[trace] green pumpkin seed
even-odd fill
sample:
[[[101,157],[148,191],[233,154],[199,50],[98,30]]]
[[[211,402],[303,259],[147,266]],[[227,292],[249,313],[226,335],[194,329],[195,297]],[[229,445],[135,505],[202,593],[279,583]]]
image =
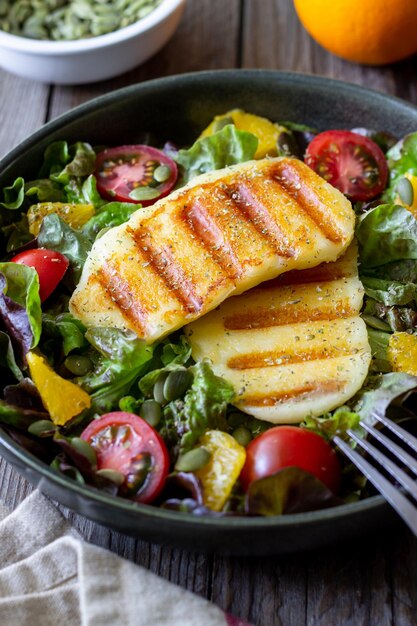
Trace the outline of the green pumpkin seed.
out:
[[[120,472],[116,470],[112,469],[105,468],[105,469],[96,470],[96,474],[110,481],[118,486],[122,485],[126,477]]]
[[[168,375],[165,381],[163,389],[163,394],[167,402],[172,401],[183,396],[191,385],[193,380],[193,376],[191,371],[185,368],[181,368],[171,371]]]
[[[129,193],[129,197],[135,200],[140,201],[144,201],[156,199],[160,194],[159,190],[151,187],[145,186],[141,186],[134,189]]]
[[[247,420],[247,415],[243,413],[237,412],[232,412],[227,416],[227,420],[229,425],[232,429],[235,429],[242,424]]]
[[[12,2],[5,0],[0,0],[0,30],[37,39],[72,40],[105,34],[134,23],[146,16],[160,4],[163,0],[112,0],[55,0],[16,0]]]
[[[171,168],[166,165],[160,165],[155,169],[153,173],[153,177],[158,183],[162,183],[166,181],[170,178],[172,172]]]
[[[154,400],[150,399],[143,402],[140,409],[140,416],[145,420],[153,427],[157,426],[161,419],[162,414],[162,410],[160,404]]]
[[[80,454],[87,458],[91,465],[96,466],[97,460],[96,454],[93,448],[84,440],[77,437],[71,438],[71,446]]]
[[[165,372],[160,375],[153,388],[153,392],[154,400],[159,404],[163,406],[167,403],[164,394],[164,385],[168,374]]]
[[[51,435],[55,432],[56,428],[55,424],[51,421],[47,420],[39,420],[32,423],[28,428],[28,432],[33,435],[41,437]]]
[[[89,372],[93,368],[93,364],[90,358],[86,356],[80,355],[71,355],[65,359],[64,364],[67,369],[71,373],[76,376],[83,376]]]
[[[399,196],[401,200],[405,205],[410,206],[413,204],[414,198],[414,191],[413,186],[408,178],[402,177],[397,184],[396,188]]]
[[[202,447],[197,447],[185,453],[179,457],[175,465],[175,470],[183,472],[194,472],[199,470],[203,468],[209,461],[211,457],[210,452],[206,448]]]
[[[245,447],[249,444],[252,439],[252,435],[250,430],[244,426],[240,425],[233,431],[232,435],[236,440],[239,444]]]
[[[386,331],[391,331],[391,329],[390,325],[385,322],[374,316],[366,315],[362,315],[362,318],[368,326],[377,330]]]

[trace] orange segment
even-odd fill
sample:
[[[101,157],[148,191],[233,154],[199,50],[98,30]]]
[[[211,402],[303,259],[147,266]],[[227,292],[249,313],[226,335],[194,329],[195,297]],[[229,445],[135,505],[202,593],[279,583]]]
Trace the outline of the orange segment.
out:
[[[259,141],[257,150],[255,156],[256,160],[268,156],[277,156],[277,140],[279,135],[283,129],[278,125],[265,118],[244,111],[239,109],[234,109],[224,114],[216,116],[207,128],[201,133],[200,138],[206,137],[214,133],[219,123],[223,120],[231,119],[238,130],[249,132],[256,136]]]
[[[64,221],[73,228],[81,228],[95,213],[94,206],[90,204],[60,203],[58,202],[43,202],[31,206],[28,211],[27,215],[29,226],[29,230],[34,236],[38,236],[42,221],[46,215],[54,213],[58,215]]]
[[[412,375],[417,376],[417,335],[410,334],[406,332],[395,332],[390,337],[388,349],[388,359],[392,367],[393,371],[402,372]]]
[[[76,416],[91,405],[91,398],[81,387],[61,377],[50,367],[45,358],[33,352],[29,352],[26,356],[29,367],[31,377],[38,390],[44,405],[50,416],[53,423],[57,425],[63,425]]]
[[[203,497],[205,506],[215,511],[220,511],[223,507],[230,495],[233,487],[239,476],[245,462],[246,456],[246,450],[230,435],[224,432],[216,430],[212,430],[205,433],[199,440],[199,444],[208,450],[211,454],[211,459],[204,467],[196,472],[197,477],[199,478],[203,486]]]

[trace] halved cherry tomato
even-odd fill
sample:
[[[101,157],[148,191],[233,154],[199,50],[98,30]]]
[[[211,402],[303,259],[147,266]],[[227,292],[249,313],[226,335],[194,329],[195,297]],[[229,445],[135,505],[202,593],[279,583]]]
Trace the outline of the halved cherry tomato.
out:
[[[384,189],[387,183],[388,175],[388,168],[385,156],[377,144],[367,137],[350,131],[338,130],[331,130],[318,134],[307,147],[305,162],[328,182],[345,194],[353,201],[368,201],[378,196]]]
[[[146,503],[152,502],[160,492],[164,485],[169,469],[169,456],[165,443],[157,432],[143,419],[134,414],[123,412],[111,412],[91,422],[83,432],[80,437],[88,442],[96,452],[98,469],[113,469],[124,475],[125,479],[120,488],[120,493],[139,502]]]
[[[146,206],[167,195],[173,187],[176,181],[178,173],[176,163],[160,150],[144,145],[127,145],[106,149],[97,155],[95,176],[97,180],[97,187],[100,194],[107,198],[120,201],[136,203]]]
[[[69,265],[68,259],[62,254],[56,251],[40,248],[22,251],[10,260],[13,262],[26,265],[35,269],[39,276],[40,290],[40,298],[42,302],[48,298],[62,279]]]
[[[309,472],[324,483],[333,493],[337,493],[340,483],[341,471],[339,462],[336,454],[332,447],[319,435],[309,430],[293,426],[277,426],[266,431],[250,442],[246,449],[247,456],[246,461],[241,473],[240,478],[243,488],[247,491],[252,481],[274,474],[284,468],[294,466]]]

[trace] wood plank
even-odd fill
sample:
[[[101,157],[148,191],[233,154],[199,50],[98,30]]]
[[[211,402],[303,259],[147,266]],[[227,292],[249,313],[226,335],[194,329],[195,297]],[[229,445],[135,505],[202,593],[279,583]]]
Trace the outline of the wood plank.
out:
[[[224,0],[188,0],[184,14],[177,31],[164,48],[151,59],[141,66],[117,78],[89,85],[69,87],[54,87],[51,102],[50,119],[82,103],[100,95],[122,87],[142,82],[153,78],[205,69],[218,69],[236,66],[239,35],[240,0],[228,0],[225,4]]]
[[[9,151],[43,124],[46,120],[49,86],[19,78],[1,69],[0,70],[0,158],[6,155]]]
[[[312,553],[308,558],[308,579],[307,624],[311,623],[315,626],[325,626],[336,623],[340,626],[369,626],[375,624],[379,626],[390,626],[392,622],[391,589],[390,580],[390,550],[391,536],[389,528],[374,536],[362,538],[331,550],[326,550]]]
[[[264,558],[240,558],[216,556],[214,560],[213,577],[213,585],[211,600],[226,611],[257,626],[303,626],[305,622],[305,615],[307,580],[307,573],[305,563],[305,555],[298,554]]]

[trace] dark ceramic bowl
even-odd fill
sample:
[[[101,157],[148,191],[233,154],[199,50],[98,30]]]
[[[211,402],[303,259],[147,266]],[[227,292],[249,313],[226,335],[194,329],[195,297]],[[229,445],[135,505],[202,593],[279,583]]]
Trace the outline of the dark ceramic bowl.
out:
[[[151,131],[162,140],[170,140],[182,145],[190,143],[215,115],[236,107],[277,120],[297,121],[320,129],[364,127],[388,131],[399,137],[417,128],[417,108],[399,100],[349,84],[312,76],[257,70],[232,70],[176,76],[143,83],[105,95],[75,109],[48,124],[14,149],[1,163],[0,187],[11,184],[18,175],[33,177],[41,162],[44,150],[50,142],[63,138],[70,141],[82,140],[97,144],[119,145],[136,143],[143,131]],[[22,474],[48,496],[90,519],[127,534],[158,542],[176,545],[199,551],[213,551],[236,554],[266,554],[304,550],[348,539],[362,532],[373,530],[393,519],[393,514],[380,495],[359,502],[317,512],[266,518],[197,518],[189,515],[136,504],[83,486],[53,471],[13,441],[4,431],[0,429],[0,452]]]

